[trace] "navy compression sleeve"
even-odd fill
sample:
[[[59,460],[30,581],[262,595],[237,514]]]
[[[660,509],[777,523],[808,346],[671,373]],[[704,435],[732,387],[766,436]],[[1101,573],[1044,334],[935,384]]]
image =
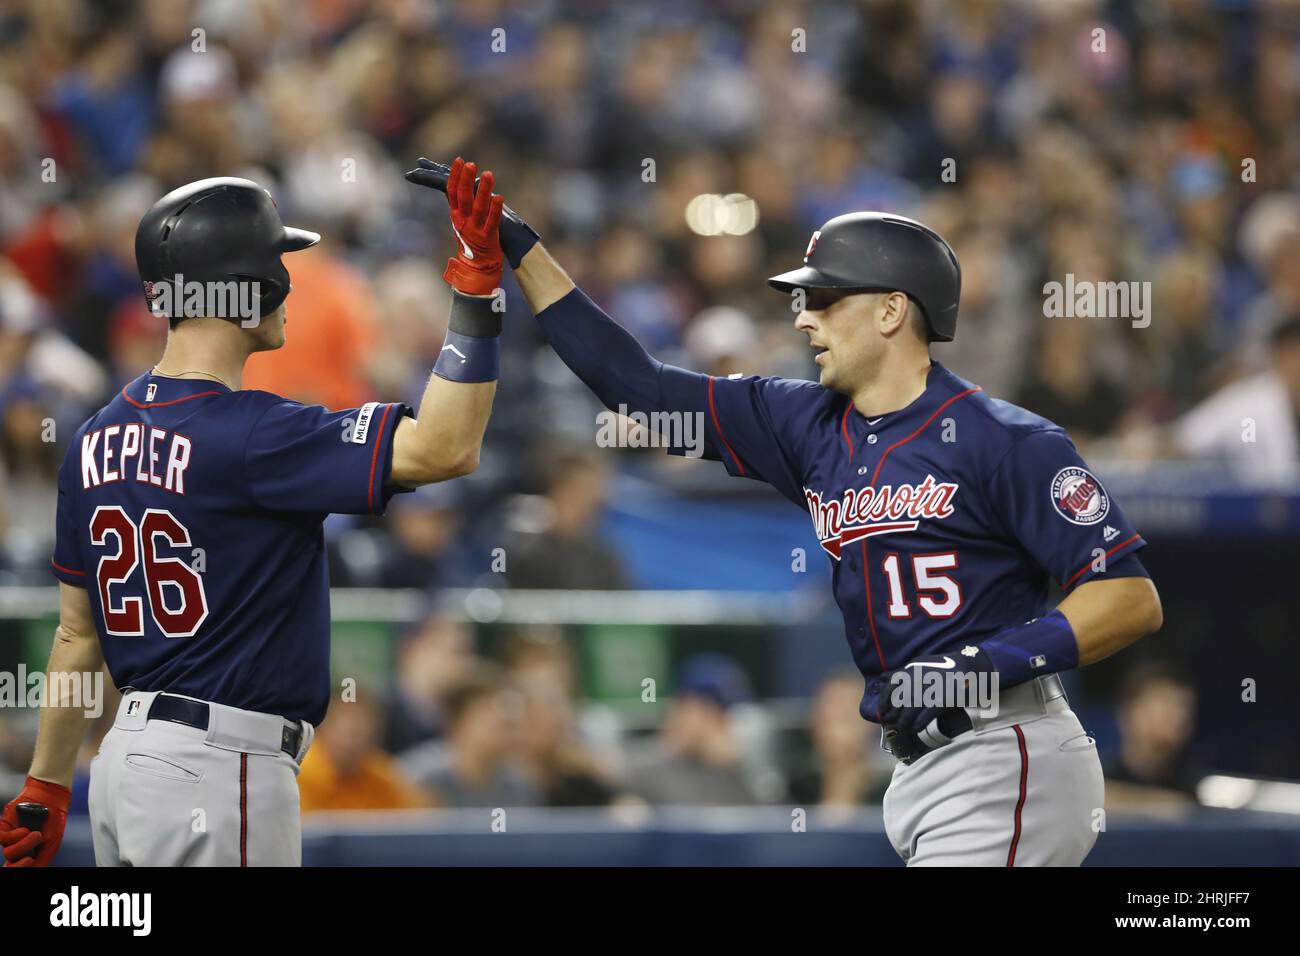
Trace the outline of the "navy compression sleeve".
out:
[[[579,289],[575,289],[539,313],[537,318],[556,353],[583,383],[587,385],[606,407],[616,411],[623,405],[630,411],[648,413],[665,411],[661,383],[663,364],[652,356],[625,330]]]

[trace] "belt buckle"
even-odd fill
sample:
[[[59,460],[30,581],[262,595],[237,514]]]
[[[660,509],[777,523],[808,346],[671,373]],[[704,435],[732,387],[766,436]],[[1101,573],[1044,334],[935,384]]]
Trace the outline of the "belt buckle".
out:
[[[287,722],[283,725],[282,734],[281,749],[296,759],[302,743],[303,735],[301,724],[296,722],[292,724]]]
[[[884,726],[882,736],[882,746],[886,749],[900,762],[909,765],[929,751],[921,742],[915,733],[898,727]]]

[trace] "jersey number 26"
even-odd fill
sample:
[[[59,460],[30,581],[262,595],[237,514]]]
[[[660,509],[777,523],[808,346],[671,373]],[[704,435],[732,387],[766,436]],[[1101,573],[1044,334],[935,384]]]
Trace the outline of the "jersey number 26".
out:
[[[138,587],[131,587],[128,583],[141,563],[150,612],[158,628],[169,638],[193,636],[209,614],[201,576],[179,557],[159,556],[158,549],[160,540],[173,549],[192,547],[189,531],[168,510],[147,509],[138,525],[117,504],[97,507],[89,524],[91,542],[97,546],[107,546],[113,538],[117,552],[105,554],[99,560],[95,575],[107,633],[116,636],[139,636],[144,634],[143,601]],[[116,586],[120,586],[116,600],[113,593]]]

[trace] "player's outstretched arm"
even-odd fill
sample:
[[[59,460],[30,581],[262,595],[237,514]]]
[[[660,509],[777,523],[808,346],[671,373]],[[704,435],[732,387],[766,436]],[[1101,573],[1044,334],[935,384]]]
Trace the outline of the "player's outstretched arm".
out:
[[[484,171],[482,179],[487,188],[475,193],[475,165],[458,163],[451,172],[447,188],[452,225],[459,243],[458,253],[449,261],[444,277],[453,288],[448,336],[423,396],[416,419],[402,419],[395,432],[391,476],[395,483],[409,487],[446,480],[472,472],[478,465],[481,444],[492,407],[499,371],[499,340],[502,314],[493,307],[503,269],[503,254],[498,233],[504,201],[492,193],[492,172]]]
[[[89,700],[74,698],[103,668],[103,657],[86,589],[60,582],[60,617],[47,667],[46,698],[42,706],[32,767],[22,792],[6,806],[0,819],[0,843],[7,866],[47,865],[58,850],[64,832],[77,755],[94,714]]]
[[[502,205],[499,226],[501,247],[532,310],[557,354],[610,410],[649,413],[665,411],[703,412],[704,393],[698,389],[664,388],[661,379],[665,366],[646,352],[636,339],[587,297],[543,247],[536,232],[508,206]],[[471,165],[458,158],[450,167],[421,157],[418,167],[405,174],[409,181],[447,193],[451,204],[456,194],[474,186]],[[485,173],[478,191],[480,196],[491,190],[492,182]]]

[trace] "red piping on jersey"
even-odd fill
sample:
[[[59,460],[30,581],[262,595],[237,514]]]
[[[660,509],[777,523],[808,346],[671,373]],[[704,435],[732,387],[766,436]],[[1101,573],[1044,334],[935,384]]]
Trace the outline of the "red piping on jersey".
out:
[[[887,457],[894,449],[918,436],[932,421],[948,407],[956,401],[982,389],[976,386],[951,397],[946,401],[915,431],[910,435],[896,442],[887,448],[879,460],[870,484],[874,486],[880,471]]]
[[[954,402],[982,389],[977,386],[950,397],[919,427],[913,433],[889,446],[881,456],[874,471],[869,487],[874,487],[886,458],[896,448],[918,436],[941,413]],[[879,643],[872,611],[869,575],[869,564],[866,540],[862,544],[864,568],[863,574],[867,600],[867,612],[869,628],[880,662],[882,672],[888,669]],[[847,411],[844,423],[844,433],[847,440]],[[850,442],[851,455],[852,446]]]
[[[240,867],[248,867],[247,854],[247,783],[248,753],[240,753],[240,828],[239,844],[240,854]]]
[[[876,649],[882,672],[888,670],[878,638],[875,626],[871,602],[871,588],[869,578],[869,560],[866,539],[862,543],[864,589],[866,593],[867,613],[871,636]]]
[[[385,424],[393,406],[387,403],[379,424],[378,435],[373,448],[367,495],[367,510],[374,511],[374,488],[378,454],[383,438]]]
[[[79,571],[68,568],[66,568],[59,564],[51,558],[51,563],[54,568],[61,572],[78,576],[84,576],[86,571]]]
[[[1026,800],[1027,790],[1027,780],[1029,761],[1024,734],[1019,724],[1013,724],[1012,729],[1016,732],[1021,761],[1021,769],[1019,781],[1019,793],[1014,815],[1014,831],[1008,854],[1007,867],[1014,867],[1016,853],[1022,830],[1022,811]]]
[[[1107,551],[1103,557],[1107,558],[1141,537],[1139,533],[1134,535]],[[1091,567],[1092,563],[1091,561],[1086,564],[1067,581],[1062,585],[1063,589],[1067,589],[1071,587],[1075,581]]]
[[[141,403],[135,400],[128,395],[124,386],[121,394],[126,401],[137,408],[144,409],[162,407],[173,405],[193,399],[208,396],[217,396],[224,393],[216,391],[207,391],[184,397],[163,402],[145,403]]]
[[[850,401],[842,418],[841,428],[844,439],[848,447],[851,462],[854,455],[854,445],[848,430],[847,425],[848,418],[853,409],[854,405],[852,401]]]
[[[708,401],[715,428],[724,446],[735,464],[740,476],[745,476],[745,470],[725,436],[721,428],[714,400],[714,377],[710,376],[708,380]]]

